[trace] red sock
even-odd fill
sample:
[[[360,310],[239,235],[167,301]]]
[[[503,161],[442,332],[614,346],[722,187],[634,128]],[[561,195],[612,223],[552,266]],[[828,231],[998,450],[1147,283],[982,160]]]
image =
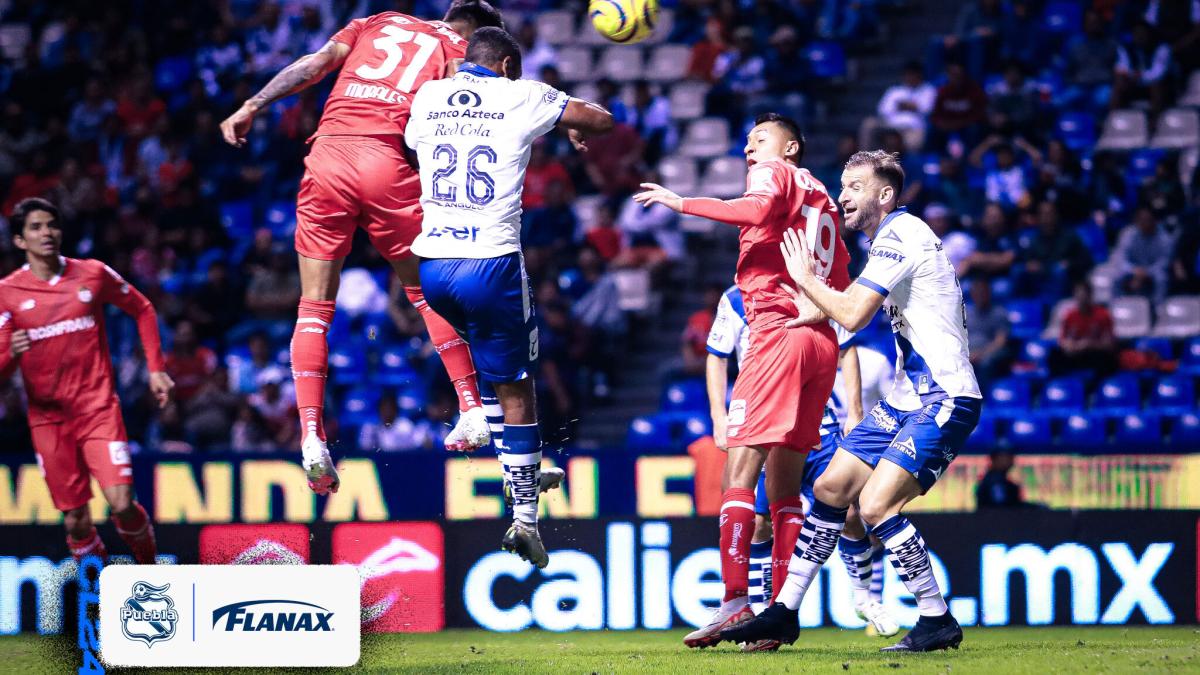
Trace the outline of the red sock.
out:
[[[787,577],[789,564],[794,552],[804,521],[804,513],[801,497],[789,497],[770,504],[774,539],[772,550],[773,593],[771,601],[774,602]]]
[[[474,367],[469,346],[449,323],[435,312],[427,303],[420,286],[405,286],[405,294],[423,319],[434,347],[442,361],[453,384],[458,398],[460,411],[465,411],[480,405],[480,396]]]
[[[320,440],[326,440],[323,425],[323,407],[328,364],[328,351],[327,334],[334,315],[335,305],[334,301],[316,301],[302,298],[299,303],[298,317],[291,343],[292,372],[295,385],[296,400],[302,429],[301,441],[310,433],[315,433]]]
[[[85,556],[94,555],[99,557],[105,562],[107,562],[107,550],[96,529],[92,527],[89,534],[83,539],[78,540],[69,535],[66,539],[70,553],[75,560],[79,563]]]
[[[754,508],[755,497],[753,489],[737,488],[729,488],[722,496],[722,503],[720,515],[720,553],[722,578],[725,586],[724,601],[748,595],[749,560],[750,545],[753,536],[755,515]]]
[[[135,560],[139,564],[155,564],[157,549],[154,530],[147,513],[139,503],[135,502],[133,506],[133,513],[123,519],[113,516],[111,519],[114,524],[119,535],[131,550]]]

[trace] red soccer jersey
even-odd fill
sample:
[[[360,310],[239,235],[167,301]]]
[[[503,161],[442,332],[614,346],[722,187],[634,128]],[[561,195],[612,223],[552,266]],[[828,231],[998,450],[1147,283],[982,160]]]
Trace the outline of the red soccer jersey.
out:
[[[351,48],[325,106],[315,137],[325,135],[402,135],[408,121],[412,96],[424,82],[442,78],[450,61],[464,57],[467,41],[442,22],[421,20],[398,12],[385,12],[352,21],[330,39]]]
[[[823,185],[806,170],[779,159],[752,165],[747,177],[747,190],[743,197],[728,201],[709,199],[684,199],[684,213],[740,225],[737,283],[744,297],[747,320],[751,327],[780,325],[797,315],[789,295],[780,288],[781,283],[793,285],[780,249],[784,231],[792,227],[804,236],[817,261],[817,273],[833,288],[843,291],[850,283],[848,272],[849,254],[840,235],[840,215],[836,205]]]
[[[98,261],[64,258],[62,273],[49,281],[43,281],[25,267],[0,280],[0,371],[9,372],[14,365],[21,368],[29,403],[30,426],[56,422],[109,405],[116,400],[112,365],[105,333],[104,304],[113,304],[135,318],[151,372],[164,370],[155,311],[149,300],[104,263]],[[17,359],[12,358],[10,346],[14,330],[26,330],[31,342],[31,348]]]

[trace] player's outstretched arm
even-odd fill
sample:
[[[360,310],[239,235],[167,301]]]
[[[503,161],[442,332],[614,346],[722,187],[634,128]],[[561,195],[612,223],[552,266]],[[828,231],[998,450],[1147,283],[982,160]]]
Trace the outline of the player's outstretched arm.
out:
[[[789,272],[801,292],[811,299],[814,305],[847,330],[856,332],[864,328],[882,305],[885,298],[882,294],[861,284],[851,284],[844,293],[833,289],[815,274],[814,266],[816,262],[803,237],[799,236],[793,228],[784,232],[784,241],[779,244]],[[795,327],[801,325],[797,319],[787,323],[787,327]]]
[[[671,191],[657,184],[644,182],[640,187],[645,191],[633,195],[634,200],[646,207],[656,204],[661,204],[679,213],[698,216],[738,226],[756,225],[762,223],[770,211],[773,202],[769,195],[757,193],[747,193],[742,197],[730,200],[723,200],[712,198],[683,198]]]
[[[586,140],[591,137],[608,133],[615,125],[612,114],[601,106],[584,100],[571,98],[565,107],[559,125],[567,129],[569,138],[573,146],[582,153],[587,151]]]
[[[244,145],[253,120],[258,111],[276,101],[303,90],[319,82],[329,73],[341,66],[350,52],[350,47],[340,42],[328,41],[319,51],[301,57],[283,69],[256,94],[250,98],[232,115],[222,122],[220,126],[223,138],[228,144],[238,147]]]

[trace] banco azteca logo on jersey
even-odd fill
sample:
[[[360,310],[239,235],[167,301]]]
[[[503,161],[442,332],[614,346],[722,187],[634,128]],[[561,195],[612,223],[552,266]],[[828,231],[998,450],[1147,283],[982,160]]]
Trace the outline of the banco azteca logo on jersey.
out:
[[[120,616],[123,634],[130,640],[142,641],[150,648],[156,642],[169,640],[175,635],[178,622],[178,613],[174,608],[174,601],[165,593],[170,587],[170,583],[160,587],[144,582],[139,581],[132,586],[132,594],[121,607]]]

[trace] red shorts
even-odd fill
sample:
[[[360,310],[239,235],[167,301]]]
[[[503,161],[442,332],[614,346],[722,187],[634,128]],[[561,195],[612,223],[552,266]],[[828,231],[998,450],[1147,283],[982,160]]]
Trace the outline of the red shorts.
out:
[[[133,475],[125,428],[119,405],[115,403],[103,408],[73,416],[60,422],[41,424],[31,427],[31,435],[38,462],[46,481],[55,507],[61,511],[66,511],[87,505],[92,496],[90,477],[95,477],[102,488],[133,483]]]
[[[832,391],[836,375],[839,349],[834,331],[807,328],[791,329],[775,326],[758,328],[751,326],[748,348],[735,384],[728,414],[728,440],[730,446],[786,447],[800,451],[808,451],[819,444],[821,420]]]
[[[366,231],[373,245],[386,260],[396,260],[410,256],[410,246],[421,230],[422,212],[419,202],[421,191],[419,175],[406,161],[401,137],[359,136],[323,136],[316,139],[305,162],[306,170],[301,181],[297,200],[296,251],[306,257],[321,260],[341,259],[349,254],[355,230],[360,227]]]

